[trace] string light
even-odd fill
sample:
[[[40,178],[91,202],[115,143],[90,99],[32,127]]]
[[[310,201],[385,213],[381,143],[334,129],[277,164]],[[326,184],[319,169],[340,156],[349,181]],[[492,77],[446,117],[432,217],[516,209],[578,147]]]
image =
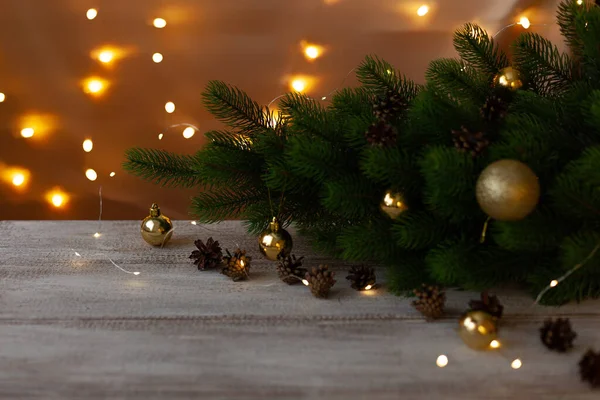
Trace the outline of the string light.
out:
[[[189,139],[194,136],[195,132],[194,128],[190,127],[186,127],[183,132],[183,136],[185,139]]]
[[[96,18],[98,14],[98,10],[92,8],[87,10],[86,16],[88,20],[92,20]]]
[[[46,193],[46,199],[50,204],[56,208],[60,208],[64,206],[69,200],[69,196],[61,189],[57,187]]]
[[[94,233],[93,237],[96,238],[100,238],[101,236],[102,235],[98,232]]]
[[[310,284],[308,280],[304,279],[302,279],[302,283],[306,286],[309,286]]]
[[[24,174],[20,173],[15,173],[12,178],[12,183],[13,185],[18,187],[24,184],[26,179]]]
[[[423,5],[419,7],[417,11],[417,15],[422,17],[426,15],[429,11],[429,6],[425,5]]]
[[[500,343],[498,340],[492,340],[490,343],[490,347],[494,349],[495,349],[499,348],[501,344]]]
[[[111,172],[109,176],[111,177],[111,178],[115,176],[117,174],[115,172]]]
[[[197,225],[197,221],[191,221],[192,226],[193,225]]]
[[[87,152],[91,152],[93,148],[93,143],[91,139],[85,139],[82,145],[84,151]]]
[[[517,358],[518,359],[513,360],[511,364],[511,368],[515,369],[520,369],[522,366],[522,362],[521,360]]]
[[[21,136],[24,138],[30,138],[34,136],[35,132],[33,128],[28,127],[21,130]]]
[[[323,54],[324,50],[325,49],[321,46],[313,43],[308,43],[307,41],[303,41],[300,43],[303,50],[304,55],[307,60],[312,61],[318,58]]]
[[[307,89],[307,85],[308,85],[307,79],[300,77],[293,79],[290,84],[291,89],[296,92],[300,92],[299,93],[303,92]]]
[[[165,27],[166,27],[167,23],[165,19],[161,18],[155,18],[153,22],[154,27],[161,29]]]
[[[554,287],[558,285],[559,281],[558,283],[558,280],[552,280],[550,283],[550,287]]]
[[[373,287],[373,285],[368,285],[363,289],[367,291],[372,289]]]
[[[6,95],[4,93],[0,92],[0,103],[4,102],[6,98]]]
[[[582,0],[577,0],[577,5],[583,5],[584,1]]]
[[[101,62],[106,64],[111,62],[112,60],[113,62],[114,54],[113,52],[109,50],[104,50],[106,51],[102,51],[98,56],[98,60]]]
[[[439,355],[436,361],[436,365],[441,368],[443,368],[447,366],[449,361],[446,355]]]
[[[164,136],[163,133],[160,133],[158,136],[158,140],[162,140],[163,136]]]
[[[173,113],[175,110],[175,104],[172,102],[167,102],[165,105],[165,109],[167,113]]]
[[[134,272],[126,270],[114,262],[111,258],[104,255],[96,255],[99,256],[103,256],[117,268],[122,271],[128,274],[133,274],[131,275],[139,276],[141,273],[138,271],[134,271]],[[82,255],[78,252],[71,249],[77,257],[82,257]],[[96,235],[101,236],[99,235],[101,234],[97,233],[93,236],[96,237]]]
[[[107,80],[95,77],[85,79],[84,84],[84,92],[91,95],[96,96],[100,96],[105,91],[108,84]]]
[[[526,17],[521,17],[519,22],[518,24],[522,26],[524,29],[528,29],[531,25],[531,24],[528,18]]]
[[[87,169],[85,173],[86,177],[91,181],[95,181],[96,180],[98,176],[95,170],[93,169]]]
[[[157,63],[161,63],[163,60],[163,55],[160,53],[154,53],[152,57],[153,62]]]

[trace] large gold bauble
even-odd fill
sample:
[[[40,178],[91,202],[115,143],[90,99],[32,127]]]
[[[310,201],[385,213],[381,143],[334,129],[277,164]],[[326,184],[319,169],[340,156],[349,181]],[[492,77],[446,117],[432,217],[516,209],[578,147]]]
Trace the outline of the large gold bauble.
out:
[[[488,313],[481,311],[469,311],[460,318],[459,323],[459,335],[465,344],[469,347],[475,350],[484,350],[488,348],[493,340],[495,340],[497,336],[497,328],[496,319]]]
[[[522,220],[535,209],[540,197],[540,187],[538,178],[532,170],[525,164],[516,160],[499,160],[486,167],[479,177],[476,186],[476,198],[482,210],[490,217],[499,221],[515,221]]]
[[[154,246],[162,246],[169,241],[173,233],[173,225],[170,219],[162,214],[158,205],[155,202],[150,209],[150,215],[143,220],[141,226],[141,234],[143,239],[148,243]]]
[[[272,261],[277,261],[279,256],[284,257],[288,256],[291,252],[293,245],[292,237],[287,231],[281,228],[277,218],[273,218],[273,220],[270,224],[268,229],[262,232],[258,239],[260,252],[268,259]]]
[[[494,79],[494,83],[499,86],[505,87],[512,91],[515,91],[519,89],[524,85],[521,79],[521,75],[518,70],[517,70],[512,67],[506,67],[497,74]]]
[[[408,209],[404,197],[401,193],[391,191],[387,191],[380,205],[380,207],[390,218],[395,219],[401,214]]]

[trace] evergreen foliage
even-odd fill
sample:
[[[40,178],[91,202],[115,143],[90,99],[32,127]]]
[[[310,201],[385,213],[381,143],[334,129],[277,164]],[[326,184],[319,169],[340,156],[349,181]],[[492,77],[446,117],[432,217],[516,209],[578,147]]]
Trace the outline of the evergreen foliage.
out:
[[[251,233],[261,232],[275,214],[285,224],[294,223],[300,233],[313,241],[316,250],[352,261],[374,261],[388,266],[391,290],[401,295],[425,282],[481,290],[508,283],[518,283],[534,294],[585,259],[600,242],[600,33],[600,7],[564,0],[558,9],[558,23],[571,53],[563,54],[551,43],[537,34],[525,33],[512,45],[512,62],[483,29],[468,23],[454,35],[454,46],[460,58],[434,60],[426,72],[426,85],[416,85],[386,62],[371,55],[356,69],[360,87],[340,89],[328,104],[293,92],[279,102],[279,117],[238,89],[220,82],[210,82],[204,95],[204,106],[229,129],[207,133],[208,144],[193,156],[181,156],[157,150],[129,149],[125,166],[133,174],[158,184],[173,186],[199,186],[205,189],[193,200],[192,211],[201,222],[213,223],[231,217],[245,220]],[[517,159],[529,165],[539,178],[543,194],[536,210],[520,222],[491,221],[484,244],[479,242],[487,216],[480,210],[474,194],[477,177],[488,164],[501,159]],[[585,265],[544,296],[543,303],[554,304],[600,296],[600,254],[594,254]],[[369,145],[364,134],[377,120],[371,106],[393,92],[406,106],[391,121],[384,121],[398,132],[397,144],[387,147]],[[470,132],[484,132],[491,145],[479,154],[460,153],[454,146],[452,132],[463,128]],[[378,208],[387,190],[403,193],[409,209],[393,221]],[[497,73],[510,65],[521,73],[524,87],[514,92],[496,84]],[[490,97],[506,106],[508,116],[497,119],[484,118],[481,111]]]

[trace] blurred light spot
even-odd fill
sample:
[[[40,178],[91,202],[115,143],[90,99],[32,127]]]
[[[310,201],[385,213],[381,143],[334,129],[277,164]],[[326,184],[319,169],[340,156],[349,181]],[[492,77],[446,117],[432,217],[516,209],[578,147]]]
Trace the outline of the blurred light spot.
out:
[[[4,93],[0,92],[0,103],[5,101],[6,97],[6,95]]]
[[[106,89],[107,85],[107,81],[99,78],[89,78],[84,81],[84,90],[85,92],[94,96],[100,96]]]
[[[577,0],[577,4],[580,5],[582,5],[584,1],[582,0]]]
[[[526,17],[521,17],[519,23],[524,29],[528,29],[530,26],[531,25],[529,19]]]
[[[494,349],[496,349],[500,347],[501,345],[499,341],[497,340],[492,340],[491,344],[490,342],[490,347]]]
[[[15,173],[12,178],[12,184],[17,187],[23,185],[25,182],[25,175],[21,173]]]
[[[520,369],[522,367],[522,363],[521,360],[517,358],[513,362],[512,360],[511,367],[514,369]]]
[[[159,63],[163,61],[163,55],[160,53],[154,53],[152,57],[152,59],[155,63]]]
[[[558,284],[559,283],[558,280],[552,280],[550,283],[550,287],[556,287]]]
[[[109,176],[112,177],[113,177],[117,174],[115,172],[111,172]]]
[[[295,78],[291,83],[291,87],[294,91],[298,92],[302,92],[306,90],[307,84],[306,80],[301,78]]]
[[[59,188],[55,188],[50,191],[46,193],[46,200],[53,206],[57,208],[63,207],[68,201],[69,200],[69,196]]]
[[[92,8],[87,10],[86,16],[88,20],[92,20],[96,18],[98,14],[98,10]]]
[[[183,137],[186,139],[188,139],[194,136],[195,132],[194,128],[190,127],[187,127],[183,132]]]
[[[429,7],[427,5],[423,5],[419,7],[417,11],[417,15],[423,17],[421,16],[425,16],[429,11]]]
[[[28,127],[21,130],[21,136],[24,138],[29,138],[33,137],[35,132],[33,128]]]
[[[369,285],[365,286],[364,290],[369,291],[367,290],[371,290],[373,287],[372,285]]]
[[[102,237],[100,236],[102,235],[98,232],[97,232],[92,236],[96,238]]]
[[[439,355],[436,361],[436,365],[441,368],[443,368],[447,366],[448,364],[448,359],[446,355]]]
[[[321,46],[316,44],[310,43],[306,41],[302,41],[301,44],[302,49],[306,59],[310,61],[314,60],[321,56],[324,52],[324,48]]]
[[[162,140],[162,139],[164,135],[161,133],[158,135],[158,139],[161,140]]]
[[[91,152],[93,148],[93,143],[91,139],[85,139],[83,143],[83,150],[86,152]]]
[[[165,105],[165,109],[167,113],[173,113],[175,110],[175,104],[172,102],[167,102]]]
[[[161,29],[162,28],[166,27],[167,23],[163,18],[155,18],[153,22],[154,27]]]
[[[191,221],[192,226],[193,225],[197,225],[197,221]]]
[[[308,280],[304,279],[303,278],[302,282],[305,286],[309,286],[310,284]]]
[[[85,173],[86,177],[91,181],[95,181],[96,180],[98,176],[95,170],[91,169],[87,169]]]

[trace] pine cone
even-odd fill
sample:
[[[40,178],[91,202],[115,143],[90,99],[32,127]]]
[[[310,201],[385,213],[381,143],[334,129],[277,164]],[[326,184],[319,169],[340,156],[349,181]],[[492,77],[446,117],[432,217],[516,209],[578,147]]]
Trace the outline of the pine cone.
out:
[[[205,245],[200,239],[193,242],[198,249],[193,251],[189,258],[193,259],[199,270],[205,270],[215,268],[222,262],[223,256],[222,250],[218,241],[214,241],[212,237],[209,237]]]
[[[318,298],[327,298],[330,290],[336,282],[334,278],[335,273],[330,271],[328,265],[321,265],[317,268],[312,268],[312,270],[306,273],[305,278],[308,284],[313,295]]]
[[[507,113],[508,109],[508,104],[498,95],[494,94],[487,98],[486,101],[480,110],[481,115],[484,119],[488,121],[495,122],[505,117]]]
[[[360,266],[352,266],[346,279],[351,281],[351,287],[356,290],[360,291],[365,290],[369,290],[375,285],[376,279],[374,268],[362,265]]]
[[[543,344],[551,350],[555,350],[559,352],[564,352],[573,347],[573,340],[576,338],[577,334],[572,330],[570,322],[568,318],[564,319],[559,318],[555,321],[549,319],[545,321],[543,326],[540,329],[540,334]]]
[[[456,148],[461,152],[469,152],[474,158],[480,154],[488,147],[490,143],[486,136],[483,132],[478,132],[474,133],[468,130],[466,127],[462,126],[460,130],[452,130],[453,141]]]
[[[470,300],[469,305],[471,311],[482,311],[487,313],[498,319],[502,318],[504,307],[500,303],[498,299],[495,295],[490,296],[487,291],[480,294],[481,300]]]
[[[402,112],[408,105],[396,90],[389,89],[383,96],[377,98],[373,106],[373,111],[375,116],[379,121],[388,122],[392,121],[398,118]]]
[[[296,259],[295,255],[288,256],[284,256],[280,255],[278,258],[279,260],[279,264],[277,267],[278,275],[281,280],[289,285],[293,285],[301,282],[304,278],[307,272],[307,269],[301,268],[302,264],[303,257]]]
[[[224,258],[226,265],[222,270],[222,274],[230,277],[235,282],[248,279],[249,275],[249,271],[252,258],[246,255],[246,251],[244,250],[237,249],[233,255],[226,249],[227,254]]]
[[[414,301],[411,304],[429,320],[440,318],[443,315],[446,297],[443,289],[437,286],[423,284],[421,289],[415,289],[413,292],[419,299]]]
[[[395,128],[391,125],[383,121],[379,121],[372,124],[365,134],[366,139],[371,145],[388,146],[392,146],[396,144],[397,132]]]
[[[582,381],[588,381],[592,387],[600,387],[600,353],[595,352],[590,349],[585,353],[583,357],[579,363],[579,370]]]

